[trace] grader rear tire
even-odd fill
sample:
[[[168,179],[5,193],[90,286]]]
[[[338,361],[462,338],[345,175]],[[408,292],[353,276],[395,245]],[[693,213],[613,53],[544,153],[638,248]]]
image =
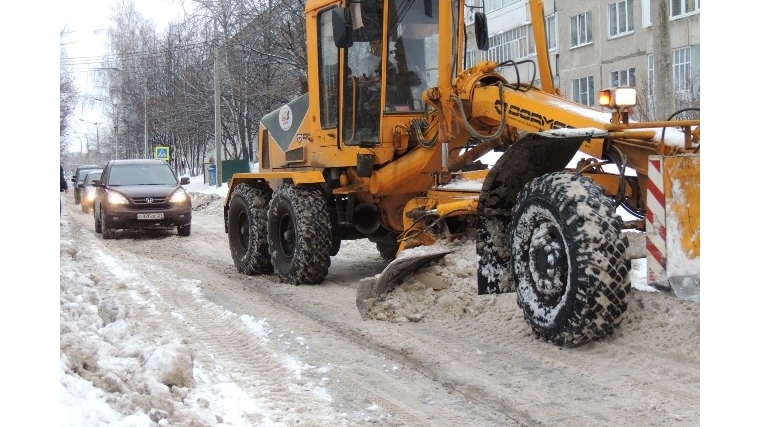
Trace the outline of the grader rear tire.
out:
[[[267,239],[275,273],[281,281],[295,285],[304,284],[321,284],[327,275],[331,261],[329,255],[333,246],[333,240],[328,210],[325,198],[318,187],[298,186],[284,184],[273,195],[268,214]]]
[[[249,275],[269,274],[273,272],[266,235],[267,211],[272,192],[268,187],[256,187],[246,184],[240,184],[233,189],[230,199],[228,215],[228,239],[232,258],[239,272]]]
[[[621,232],[622,221],[615,211],[613,201],[589,178],[567,173],[551,173],[532,180],[519,195],[512,212],[509,239],[518,305],[523,309],[524,316],[537,336],[558,345],[574,346],[602,338],[613,333],[627,308],[631,286],[629,272],[631,262],[623,257],[629,242]]]

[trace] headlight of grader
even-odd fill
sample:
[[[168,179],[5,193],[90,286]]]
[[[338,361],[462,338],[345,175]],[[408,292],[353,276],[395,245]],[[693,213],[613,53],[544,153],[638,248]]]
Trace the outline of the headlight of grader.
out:
[[[600,91],[598,100],[600,106],[611,108],[614,109],[612,123],[623,123],[627,124],[629,120],[629,110],[636,105],[636,92],[635,88],[629,87],[615,87],[617,88],[608,89]]]
[[[616,87],[616,88],[599,91],[599,105],[616,109],[620,109],[636,106],[636,92],[635,88],[627,87]]]

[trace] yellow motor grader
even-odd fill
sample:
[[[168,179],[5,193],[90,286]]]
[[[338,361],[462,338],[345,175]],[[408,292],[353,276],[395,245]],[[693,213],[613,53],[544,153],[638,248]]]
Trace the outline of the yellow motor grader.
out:
[[[633,88],[617,88],[600,93],[603,112],[563,99],[554,88],[545,35],[543,2],[529,1],[537,53],[532,75],[509,80],[498,69],[522,66],[512,61],[471,63],[465,48],[471,44],[487,50],[488,33],[485,15],[462,1],[401,0],[393,1],[307,0],[305,13],[308,50],[308,92],[260,119],[259,171],[232,175],[223,215],[233,261],[239,271],[249,275],[273,274],[286,284],[320,284],[327,276],[331,260],[344,240],[369,239],[385,259],[394,260],[381,275],[358,286],[357,305],[364,316],[369,305],[394,288],[406,274],[447,251],[420,251],[443,239],[470,233],[476,237],[478,294],[517,292],[517,300],[536,335],[557,345],[577,345],[613,334],[627,308],[631,286],[625,229],[646,232],[650,283],[692,293],[699,288],[699,120],[677,120],[642,123],[629,120],[629,110],[636,102]],[[502,154],[490,169],[477,160],[492,151]],[[624,222],[616,212],[622,207],[637,219]],[[576,167],[567,167],[579,151],[587,155]],[[382,41],[382,52],[372,62],[373,44]],[[465,14],[473,16],[472,34],[466,31]],[[679,258],[678,268],[669,265],[669,258]],[[605,172],[604,165],[616,165],[614,172]]]

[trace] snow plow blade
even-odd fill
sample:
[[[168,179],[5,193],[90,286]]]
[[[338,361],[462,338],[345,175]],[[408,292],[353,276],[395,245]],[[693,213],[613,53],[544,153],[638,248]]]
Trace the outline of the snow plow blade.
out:
[[[363,319],[367,314],[373,305],[398,286],[407,276],[413,273],[424,265],[437,260],[454,251],[453,249],[437,249],[430,252],[426,252],[403,254],[394,260],[377,276],[366,278],[361,280],[357,291],[356,304]]]

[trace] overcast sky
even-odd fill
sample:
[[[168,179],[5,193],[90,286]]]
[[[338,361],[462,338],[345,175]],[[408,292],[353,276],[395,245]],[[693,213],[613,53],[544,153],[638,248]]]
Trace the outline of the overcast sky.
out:
[[[81,95],[95,97],[99,96],[90,87],[94,78],[93,69],[102,67],[102,57],[106,54],[107,30],[112,24],[113,10],[120,0],[64,0],[59,3],[60,11],[60,29],[66,28],[70,33],[60,40],[65,46]],[[137,9],[145,18],[154,22],[160,32],[171,21],[179,20],[183,15],[180,0],[133,0]],[[70,124],[73,131],[84,133],[94,133],[93,125],[75,120],[79,118],[94,123],[105,121],[102,109],[90,110],[79,108]]]

